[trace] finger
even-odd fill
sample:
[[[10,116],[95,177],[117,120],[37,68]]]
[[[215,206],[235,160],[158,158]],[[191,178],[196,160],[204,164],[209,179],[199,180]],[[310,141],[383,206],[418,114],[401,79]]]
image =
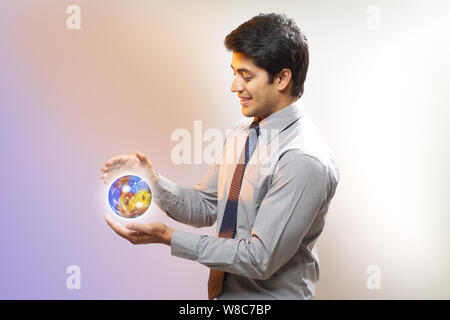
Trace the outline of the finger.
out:
[[[114,179],[115,179],[123,173],[124,172],[119,169],[121,168],[117,168],[109,171],[105,173],[105,183],[108,183]]]
[[[148,236],[144,233],[139,231],[130,231],[129,233],[136,238],[140,238],[144,236]]]
[[[122,225],[115,221],[110,218],[110,216],[105,214],[105,218],[107,222],[115,231],[117,230],[125,234],[129,237],[137,237],[145,235],[145,234],[139,231],[128,230],[122,226]]]
[[[116,230],[119,230],[120,232],[120,228],[116,225],[117,223],[111,219],[109,215],[105,214],[104,217],[107,223],[113,230],[117,232]]]
[[[117,177],[119,175],[120,171],[120,164],[118,168],[112,168],[112,169],[105,172],[103,174],[105,184],[110,182],[113,177]]]
[[[154,243],[155,241],[153,236],[145,235],[140,235],[142,236],[135,237],[133,243],[134,244],[143,244]]]
[[[100,170],[102,173],[106,173],[112,169],[114,167],[110,167],[102,166],[100,169]]]
[[[104,165],[106,169],[110,169],[110,168],[119,164],[122,164],[126,162],[127,160],[127,156],[125,155],[119,155],[114,157],[113,157],[107,160]]]
[[[152,164],[148,157],[144,154],[138,151],[136,151],[136,156],[139,160],[140,161],[150,166],[152,166]]]
[[[114,221],[110,218],[110,216],[105,214],[105,219],[108,225],[119,235],[124,238],[128,240],[132,240],[134,234],[122,226],[118,223]]]
[[[146,225],[137,223],[128,223],[126,226],[127,229],[136,231],[142,233],[146,234],[148,231]]]
[[[121,162],[116,162],[113,164],[106,167],[104,168],[106,169],[102,171],[104,172],[109,172],[113,170],[115,170],[123,166],[126,162],[125,160]]]
[[[101,175],[101,179],[103,180],[104,184],[107,184],[109,181],[109,175],[105,173]]]
[[[117,176],[121,171],[123,169],[123,165],[125,165],[125,161],[124,163],[119,163],[110,167],[103,172],[103,174],[105,174],[107,179],[113,177]],[[107,180],[106,182],[108,182]]]
[[[112,177],[113,175],[114,177],[117,171],[115,170],[111,170],[113,171],[109,171],[102,174],[101,177],[102,179],[106,180]]]

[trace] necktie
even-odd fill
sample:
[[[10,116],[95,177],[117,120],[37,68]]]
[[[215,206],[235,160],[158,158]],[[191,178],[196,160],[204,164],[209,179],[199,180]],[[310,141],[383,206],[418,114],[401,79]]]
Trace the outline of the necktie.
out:
[[[227,238],[234,238],[236,226],[237,217],[238,199],[241,187],[243,175],[248,162],[256,146],[259,134],[259,120],[256,120],[251,124],[245,146],[237,164],[233,177],[227,201],[224,212],[224,214],[218,237]],[[208,284],[208,298],[211,300],[217,297],[223,290],[223,283],[225,275],[225,272],[219,270],[211,269]]]

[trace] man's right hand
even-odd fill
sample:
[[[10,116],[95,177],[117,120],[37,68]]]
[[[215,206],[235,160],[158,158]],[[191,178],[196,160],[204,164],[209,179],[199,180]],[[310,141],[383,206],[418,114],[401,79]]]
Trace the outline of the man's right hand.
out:
[[[131,171],[141,176],[145,179],[152,185],[157,184],[159,179],[159,174],[155,171],[151,162],[146,155],[143,154],[138,151],[134,154],[119,155],[112,158],[106,161],[103,167],[100,169],[102,173],[101,178],[104,182],[106,184],[123,171]]]

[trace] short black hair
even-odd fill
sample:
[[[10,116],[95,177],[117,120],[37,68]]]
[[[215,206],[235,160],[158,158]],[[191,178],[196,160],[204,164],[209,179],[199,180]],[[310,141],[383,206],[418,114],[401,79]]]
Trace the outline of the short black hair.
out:
[[[269,84],[273,83],[274,78],[282,69],[287,68],[291,70],[293,83],[291,95],[298,98],[302,96],[309,63],[309,57],[307,39],[295,22],[284,14],[279,14],[273,13],[265,14],[261,13],[242,24],[225,37],[224,44],[228,50],[242,53],[251,59],[255,65],[267,71],[269,75]]]

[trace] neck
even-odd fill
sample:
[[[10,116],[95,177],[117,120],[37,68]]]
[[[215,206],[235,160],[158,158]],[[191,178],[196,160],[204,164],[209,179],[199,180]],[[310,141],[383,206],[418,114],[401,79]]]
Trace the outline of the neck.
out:
[[[254,121],[258,120],[256,119],[262,120],[274,113],[286,107],[291,105],[293,103],[298,100],[298,99],[299,98],[290,96],[286,97],[282,96],[284,97],[281,97],[276,106],[269,114],[262,116],[254,117]]]

